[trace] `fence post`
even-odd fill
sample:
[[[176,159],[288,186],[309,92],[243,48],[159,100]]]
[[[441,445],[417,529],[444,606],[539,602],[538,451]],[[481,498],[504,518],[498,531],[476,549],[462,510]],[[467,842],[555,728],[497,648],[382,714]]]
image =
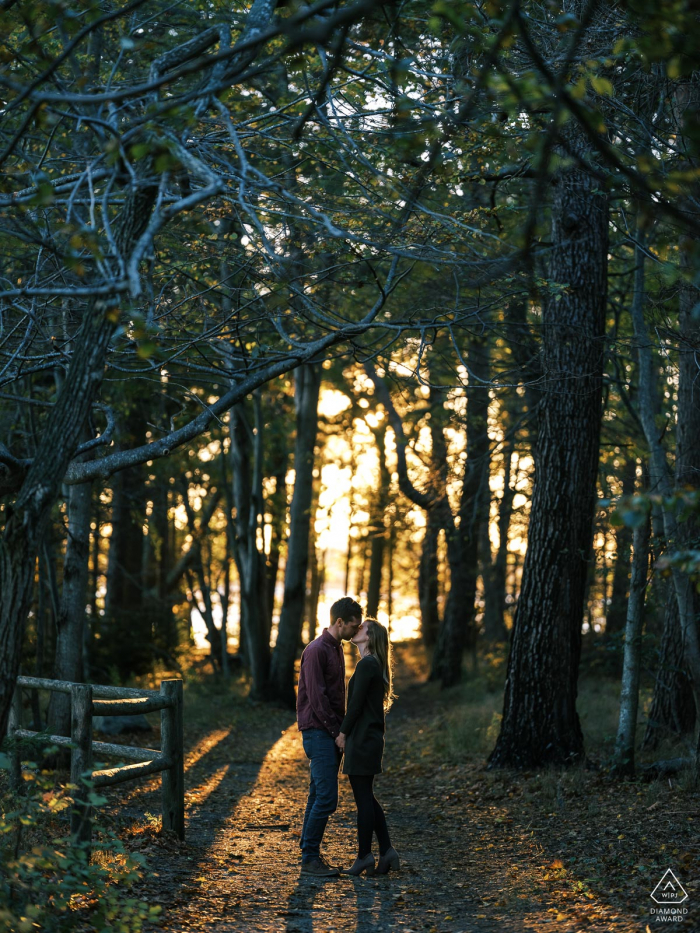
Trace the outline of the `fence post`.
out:
[[[183,749],[184,740],[183,729],[183,684],[181,680],[174,679],[161,681],[160,694],[172,701],[172,706],[161,711],[161,754],[171,761],[171,767],[162,773],[162,826],[164,830],[174,831],[180,839],[184,840],[184,772]]]
[[[71,740],[74,746],[71,751],[71,783],[77,787],[74,793],[74,807],[71,813],[71,833],[74,843],[91,842],[91,817],[89,799],[90,790],[83,782],[84,772],[91,772],[92,760],[92,712],[93,694],[92,685],[74,684],[71,687]]]
[[[14,689],[10,710],[8,729],[8,735],[12,736],[15,730],[21,728],[21,717],[22,709],[21,688],[17,682]],[[12,788],[16,793],[20,793],[22,788],[22,782],[20,752],[17,738],[15,739],[14,746],[11,751],[11,762],[10,779]]]

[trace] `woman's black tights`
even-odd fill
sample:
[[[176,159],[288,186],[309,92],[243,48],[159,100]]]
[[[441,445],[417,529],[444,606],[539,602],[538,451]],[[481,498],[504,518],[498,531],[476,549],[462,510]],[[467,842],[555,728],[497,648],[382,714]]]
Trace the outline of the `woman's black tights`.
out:
[[[348,775],[353,792],[357,808],[358,854],[358,858],[363,858],[371,852],[372,834],[376,833],[379,844],[380,855],[384,855],[391,845],[386,819],[382,807],[373,795],[373,785],[374,775]]]

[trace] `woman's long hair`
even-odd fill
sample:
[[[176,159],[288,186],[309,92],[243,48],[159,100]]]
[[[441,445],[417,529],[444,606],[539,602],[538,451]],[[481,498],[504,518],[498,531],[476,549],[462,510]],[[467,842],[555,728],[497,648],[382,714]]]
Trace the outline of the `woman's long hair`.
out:
[[[368,650],[379,662],[382,669],[384,684],[384,707],[385,711],[389,710],[395,697],[393,690],[393,674],[392,651],[387,628],[375,619],[367,617],[366,621],[368,636]]]

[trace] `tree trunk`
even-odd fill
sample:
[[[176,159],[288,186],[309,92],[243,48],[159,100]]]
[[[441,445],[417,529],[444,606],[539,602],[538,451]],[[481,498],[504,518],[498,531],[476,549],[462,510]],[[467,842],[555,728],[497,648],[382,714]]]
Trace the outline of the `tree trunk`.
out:
[[[526,556],[510,651],[501,730],[488,766],[524,768],[578,762],[583,756],[583,738],[576,707],[577,684],[587,572],[591,551],[600,433],[607,280],[608,208],[605,196],[593,192],[597,182],[577,166],[558,177],[552,209],[552,255],[549,279],[568,287],[558,295],[548,295],[543,308],[543,360],[546,380],[539,409],[539,432],[535,455],[535,477]]]
[[[424,644],[429,648],[433,647],[436,643],[440,627],[440,619],[438,606],[439,590],[439,576],[438,543],[441,526],[438,509],[429,509],[427,513],[425,533],[422,544],[418,583],[419,598],[421,617],[421,633]]]
[[[615,530],[616,554],[611,595],[606,618],[605,632],[608,636],[622,631],[626,624],[630,567],[630,554],[632,539],[632,531],[626,525]],[[622,478],[622,496],[630,496],[634,494],[636,475],[636,461],[631,457],[624,463]]]
[[[309,642],[316,637],[316,631],[318,623],[318,609],[320,598],[324,588],[326,572],[325,561],[326,557],[325,552],[319,552],[312,540],[310,544],[310,558],[312,562],[309,577],[308,606],[307,611]]]
[[[503,493],[500,501],[498,523],[499,543],[495,558],[490,566],[486,568],[484,576],[485,604],[483,625],[484,629],[484,639],[491,643],[504,642],[508,639],[505,621],[507,559],[508,551],[508,536],[515,492],[511,485],[511,464],[513,452],[513,441],[508,439],[504,446],[503,454],[504,462]]]
[[[442,508],[433,506],[426,511],[426,530],[422,545],[418,584],[421,615],[421,633],[426,646],[432,648],[436,645],[442,622],[439,609],[440,590],[439,581],[439,555],[438,548],[439,536],[444,524],[444,513]],[[445,412],[444,403],[444,392],[430,385],[429,389],[431,450],[431,483],[435,496],[439,498],[443,494],[447,480],[448,467],[447,460],[447,449],[444,433]]]
[[[270,656],[270,614],[267,607],[267,582],[265,570],[265,557],[258,547],[258,530],[261,518],[264,513],[262,483],[263,427],[260,409],[260,389],[254,396],[256,435],[252,432],[243,402],[231,409],[231,450],[233,501],[235,508],[233,527],[235,538],[234,556],[236,561],[240,585],[240,612],[241,628],[251,675],[251,697],[258,699],[267,697]]]
[[[621,776],[635,776],[635,746],[641,661],[641,642],[643,630],[645,596],[649,559],[650,517],[646,516],[642,524],[634,530],[633,542],[634,552],[626,626],[618,731],[613,759],[613,772]]]
[[[63,570],[63,585],[60,605],[56,623],[56,646],[54,668],[54,679],[73,682],[83,682],[82,664],[84,631],[86,621],[87,591],[89,572],[90,542],[90,529],[92,510],[92,483],[70,486],[68,498],[68,533]],[[51,693],[48,720],[50,734],[70,736],[70,695]]]
[[[665,608],[664,624],[653,696],[643,740],[643,749],[655,749],[664,738],[670,735],[679,736],[693,732],[696,718],[692,687],[684,662],[683,651],[683,642],[678,613],[678,605],[672,585],[668,584],[667,589],[668,597]]]
[[[374,433],[379,461],[379,480],[374,501],[371,506],[371,518],[369,526],[370,552],[369,578],[367,590],[366,616],[376,619],[381,596],[382,581],[385,562],[386,536],[386,514],[390,481],[390,474],[386,464],[385,446],[386,432],[386,421],[383,421]]]
[[[286,476],[288,459],[286,444],[282,456],[275,472],[275,492],[267,499],[266,508],[271,517],[270,524],[270,545],[266,565],[266,584],[267,594],[266,603],[269,617],[267,629],[271,629],[275,602],[275,594],[281,554],[286,526],[287,504]]]
[[[293,708],[295,704],[294,666],[301,633],[305,600],[313,480],[314,456],[318,427],[318,403],[322,369],[317,364],[308,364],[297,369],[295,375],[297,423],[294,464],[295,482],[290,511],[290,528],[285,575],[284,598],[279,622],[278,635],[271,666],[271,690],[275,699]]]
[[[17,495],[0,541],[0,735],[4,735],[18,671],[25,623],[31,605],[36,559],[60,485],[102,378],[107,347],[115,326],[105,307],[96,305],[85,312],[85,322],[74,344],[73,356],[65,380],[49,418],[32,464]]]
[[[487,336],[471,338],[467,359],[470,376],[466,417],[467,453],[460,505],[459,527],[447,530],[451,582],[444,619],[433,656],[430,679],[441,679],[443,688],[453,686],[461,680],[462,658],[465,647],[476,649],[475,605],[479,562],[479,549],[482,523],[488,522],[489,500],[489,452],[488,419],[489,395],[487,386],[489,375],[489,352]]]
[[[665,496],[662,506],[664,533],[667,546],[671,552],[683,547],[692,531],[694,524],[679,525],[673,508],[667,504],[673,492],[670,470],[655,421],[656,375],[651,344],[644,318],[644,264],[645,256],[642,241],[643,234],[638,224],[636,249],[635,294],[632,306],[632,317],[639,358],[639,413],[650,454],[650,489]],[[689,299],[690,289],[681,289],[679,310],[682,340],[679,369],[677,444],[677,475],[697,484],[698,447],[700,440],[692,433],[698,429],[700,411],[693,394],[696,377],[693,366],[698,329],[692,318],[692,303]],[[690,673],[696,716],[700,715],[700,641],[696,616],[697,594],[688,574],[676,567],[672,567],[673,587],[678,605],[678,615],[685,661]]]

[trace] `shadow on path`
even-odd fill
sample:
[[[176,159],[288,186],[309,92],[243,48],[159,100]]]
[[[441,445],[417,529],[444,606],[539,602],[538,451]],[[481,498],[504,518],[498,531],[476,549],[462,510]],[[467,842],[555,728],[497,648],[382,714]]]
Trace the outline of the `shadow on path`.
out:
[[[299,831],[308,787],[308,764],[291,714],[261,706],[243,714],[237,728],[225,735],[211,734],[187,773],[188,803],[188,842],[178,851],[156,851],[150,863],[155,870],[136,893],[165,907],[161,929],[170,933],[265,933],[515,933],[545,929],[565,933],[592,931],[630,933],[643,930],[638,917],[622,916],[598,893],[593,901],[574,896],[553,906],[552,888],[543,880],[542,863],[548,857],[538,837],[519,824],[510,799],[496,805],[472,806],[456,785],[484,780],[481,763],[456,767],[436,766],[416,753],[417,730],[431,728],[437,703],[428,689],[405,681],[387,723],[386,773],[377,779],[376,792],[386,811],[392,838],[402,858],[402,871],[385,877],[320,879],[300,875]],[[350,865],[355,855],[355,808],[346,776],[340,776],[340,807],[329,822],[323,854],[334,865]],[[140,808],[148,806],[154,788],[133,798]]]

